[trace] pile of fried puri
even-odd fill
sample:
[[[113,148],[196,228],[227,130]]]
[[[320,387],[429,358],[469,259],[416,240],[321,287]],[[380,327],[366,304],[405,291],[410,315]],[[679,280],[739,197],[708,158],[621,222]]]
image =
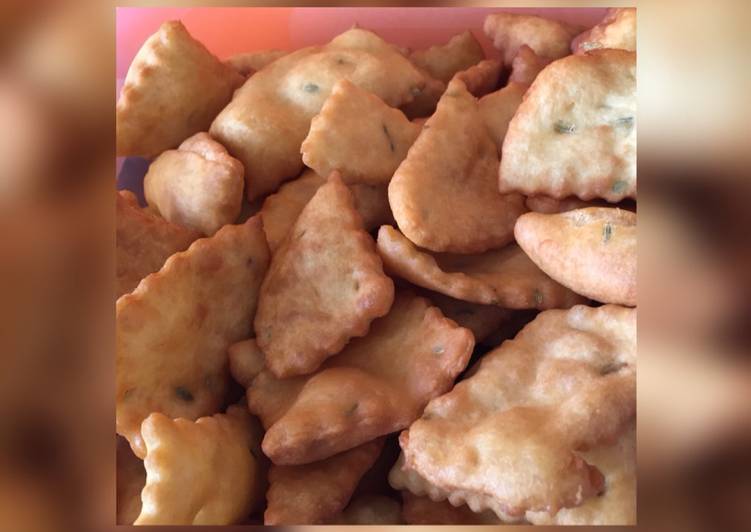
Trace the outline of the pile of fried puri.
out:
[[[502,59],[488,59],[469,30],[428,49],[407,51],[358,26],[324,44],[292,51],[255,51],[219,61],[178,22],[165,23],[146,41],[132,63],[117,105],[117,154],[152,159],[144,179],[145,209],[130,191],[117,193],[116,399],[118,523],[153,524],[397,524],[631,524],[635,522],[636,220],[635,9],[613,9],[590,30],[535,16],[500,13],[488,15],[483,27]]]

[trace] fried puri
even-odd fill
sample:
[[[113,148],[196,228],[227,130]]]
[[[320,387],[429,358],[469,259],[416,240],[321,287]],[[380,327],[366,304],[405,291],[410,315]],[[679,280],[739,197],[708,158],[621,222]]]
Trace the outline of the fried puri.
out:
[[[376,95],[389,105],[396,107],[412,100],[426,83],[424,76],[396,49],[373,33],[360,28],[353,28],[336,37],[327,45],[304,48],[279,58],[249,78],[226,107],[216,118],[210,128],[210,134],[228,148],[229,152],[244,164],[247,198],[251,200],[275,191],[282,182],[299,174],[302,168],[300,147],[308,132],[311,120],[320,110],[337,81],[345,78],[359,87]]]
[[[636,58],[633,52],[608,49],[570,56],[552,63],[543,69],[532,84],[509,125],[503,144],[499,175],[499,190],[505,193],[514,191],[529,195],[546,195],[559,199],[574,195],[583,200],[601,198],[614,202],[636,197]]]
[[[513,225],[517,217],[525,210],[523,197],[518,194],[500,194],[497,189],[498,154],[496,146],[485,126],[476,100],[468,91],[463,81],[454,78],[442,97],[435,113],[427,121],[404,161],[400,164],[389,185],[389,199],[393,214],[402,233],[418,246],[437,252],[478,253],[507,244],[513,239]]]
[[[601,302],[635,306],[637,293],[637,269],[636,214],[627,210],[605,207],[588,207],[555,214],[527,213],[518,219],[515,231],[517,242],[534,263],[554,279],[577,293]]]
[[[472,333],[446,318],[426,300],[405,292],[397,296],[389,314],[373,322],[369,334],[363,338],[353,339],[341,353],[329,359],[314,375],[289,379],[278,379],[269,371],[264,371],[255,378],[247,394],[250,411],[259,416],[267,431],[263,443],[263,451],[275,463],[282,465],[301,464],[323,459],[378,437],[407,427],[420,413],[430,399],[450,389],[457,375],[466,367],[474,345]]]
[[[372,320],[387,313],[392,304],[394,290],[392,280],[385,275],[372,238],[365,232],[351,193],[336,174],[332,174],[327,183],[320,188],[304,208],[273,257],[260,292],[258,310],[254,324],[258,345],[265,354],[267,368],[280,378],[311,373],[327,358],[339,352],[351,338],[365,335]]]
[[[131,64],[125,79],[116,108],[116,125],[117,155],[122,156],[155,156],[165,150],[174,148],[188,137],[198,132],[207,130],[216,116],[230,100],[235,89],[241,85],[244,78],[209,52],[203,44],[193,38],[180,21],[170,21],[162,24],[157,32],[146,40]]]
[[[397,230],[389,226],[382,226],[378,233],[377,248],[382,258],[386,271],[424,288],[461,300],[488,305],[490,304],[512,309],[536,308],[540,309],[563,308],[584,302],[584,298],[550,278],[515,244],[473,255],[447,254],[438,254],[419,249]]]
[[[483,358],[474,372],[447,394],[431,401],[420,418],[401,434],[400,443],[405,455],[405,466],[447,493],[453,504],[465,500],[473,510],[492,509],[498,514],[523,517],[527,511],[544,511],[554,514],[560,509],[579,506],[605,490],[604,473],[579,452],[616,440],[634,420],[636,408],[636,310],[613,305],[596,308],[577,306],[569,310],[543,311],[512,340],[506,342]]]
[[[116,306],[116,431],[128,439],[136,455],[143,458],[146,451],[140,431],[142,421],[153,412],[163,413],[172,418],[194,419],[217,412],[225,398],[229,378],[227,366],[227,348],[232,344],[249,336],[261,282],[267,270],[269,254],[259,217],[254,217],[242,225],[224,227],[212,237],[198,240],[185,251],[173,255],[158,272],[148,276],[135,291],[120,298]]]

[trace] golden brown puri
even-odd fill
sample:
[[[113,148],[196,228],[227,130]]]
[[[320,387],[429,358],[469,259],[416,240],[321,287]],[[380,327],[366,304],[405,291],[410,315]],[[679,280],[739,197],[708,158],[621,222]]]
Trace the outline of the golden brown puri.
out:
[[[438,514],[433,519],[472,521],[476,524],[515,524],[524,522],[524,516],[516,516],[505,513],[496,508],[495,512],[482,502],[473,498],[465,499],[461,492],[455,493],[449,488],[444,488],[430,482],[414,470],[406,466],[404,453],[402,451],[387,477],[392,488],[402,491],[406,518],[410,517],[415,520],[432,518],[420,513],[430,510],[431,505]],[[467,378],[473,374],[478,364],[476,364],[468,371]],[[422,523],[426,524],[444,524],[442,523]]]
[[[514,338],[483,357],[470,376],[456,385],[452,391],[430,402],[421,417],[400,435],[400,441],[405,457],[404,465],[441,490],[454,505],[464,501],[475,511],[492,509],[500,516],[508,515],[523,518],[527,511],[543,511],[554,514],[561,508],[577,507],[604,491],[604,471],[588,462],[581,452],[613,442],[631,425],[636,412],[636,310],[607,304],[597,308],[578,306],[568,310],[543,311]]]
[[[427,496],[417,496],[408,491],[402,491],[403,503],[403,513],[406,523],[412,525],[485,525],[500,524],[501,522],[492,511],[474,512],[466,505],[455,507],[446,500],[434,501]]]
[[[601,198],[614,202],[636,197],[636,62],[635,53],[622,50],[596,50],[583,55],[573,55],[551,63],[541,71],[529,89],[508,127],[503,144],[499,175],[500,192],[520,192],[526,195],[545,195],[560,199],[573,195],[585,200]]]
[[[404,161],[400,164],[389,185],[389,200],[393,214],[402,233],[418,246],[437,252],[478,253],[507,244],[513,240],[513,225],[517,217],[526,210],[521,194],[500,194],[497,189],[498,152],[481,116],[477,101],[467,90],[464,82],[455,78],[441,98],[436,111],[426,122]]]
[[[628,210],[606,207],[588,207],[555,214],[527,213],[518,219],[515,231],[517,242],[534,263],[554,279],[577,293],[600,302],[635,306],[637,297],[637,237],[636,214]]]
[[[326,522],[339,514],[347,505],[361,478],[377,459],[383,447],[382,438],[358,446],[328,458],[307,464],[286,466],[272,464],[269,473],[269,488],[266,495],[267,507],[264,516],[264,525],[296,525],[319,524]]]
[[[428,48],[414,51],[409,55],[409,59],[416,65],[428,72],[431,77],[446,83],[450,81],[456,73],[467,69],[483,60],[485,56],[480,44],[471,32],[467,30],[450,38],[446,43],[432,46]]]
[[[585,201],[573,196],[561,199],[557,199],[541,195],[527,196],[525,203],[528,209],[533,212],[545,214],[555,214],[577,209],[596,206],[601,207],[605,207],[609,204],[603,200]]]
[[[606,48],[612,48],[636,51],[636,8],[610,8],[600,23],[579,35],[571,42],[572,53],[579,54],[595,49]]]
[[[116,298],[133,291],[144,277],[159,270],[170,255],[185,250],[195,240],[202,236],[199,232],[169,222],[141,208],[134,194],[129,191],[118,191],[116,201]]]
[[[254,426],[254,421],[245,408],[236,405],[230,407],[226,414],[218,414],[193,421],[181,418],[173,420],[160,413],[153,413],[144,420],[142,431],[146,449],[145,463],[146,483],[142,493],[143,507],[135,525],[222,525],[235,524],[246,518],[263,495],[257,473],[258,463],[252,452],[260,433]]]
[[[526,520],[535,525],[636,525],[636,432],[635,421],[631,425],[614,443],[606,444],[581,452],[581,456],[589,463],[600,470],[604,477],[604,491],[600,496],[587,499],[582,505],[571,508],[563,508],[555,514],[540,512],[527,512]]]
[[[502,64],[497,60],[488,59],[457,73],[454,78],[462,81],[469,93],[478,98],[496,90],[498,86],[502,69]]]
[[[402,112],[385,104],[381,99],[346,80],[341,80],[334,85],[331,94],[325,102],[319,114],[313,118],[308,134],[301,146],[303,162],[321,176],[337,170],[345,183],[360,183],[386,186],[421,130],[420,126],[409,121]]]
[[[579,506],[561,509],[557,512],[527,511],[525,515],[514,518],[505,514],[500,517],[490,510],[473,511],[457,497],[457,507],[446,499],[452,495],[451,491],[441,489],[429,483],[413,471],[404,468],[404,455],[400,456],[389,475],[392,487],[402,490],[404,518],[408,524],[490,524],[527,522],[538,525],[579,525],[586,524],[609,525],[627,525],[636,523],[636,481],[635,420],[628,425],[617,439],[577,453],[600,471],[604,478],[604,491],[596,497],[590,497]]]
[[[279,247],[305,206],[326,180],[311,169],[306,169],[298,178],[282,185],[276,193],[269,196],[264,200],[261,211],[265,231],[270,250],[274,253]],[[393,223],[393,217],[389,206],[386,186],[376,186],[357,183],[348,186],[354,198],[356,208],[362,219],[364,229],[368,232],[384,224]]]
[[[529,15],[506,13],[495,13],[487,16],[484,22],[483,29],[486,35],[492,40],[495,47],[502,51],[505,65],[510,65],[519,48],[525,45],[530,47],[537,55],[553,60],[569,55],[569,47],[573,37],[582,31],[583,27],[533,15]]]
[[[243,168],[241,163],[229,155],[224,147],[215,141],[204,131],[187,138],[176,150],[167,150],[151,163],[144,178],[144,194],[149,206],[168,221],[199,231],[204,235],[210,236],[223,226],[235,222],[241,211],[243,200]]]
[[[327,183],[319,188],[304,208],[273,257],[262,286],[254,325],[258,345],[265,354],[267,368],[281,378],[314,372],[325,359],[339,352],[351,338],[365,335],[372,320],[387,313],[393,300],[393,282],[385,275],[372,238],[365,232],[351,193],[336,174],[332,174]]]
[[[526,44],[520,48],[513,60],[511,73],[507,85],[497,90],[483,95],[478,102],[480,112],[488,130],[499,151],[502,147],[508,126],[520,104],[527,90],[538,74],[549,61],[536,55]]]
[[[269,370],[262,371],[254,380],[247,394],[250,411],[259,416],[267,431],[263,443],[263,451],[275,463],[285,465],[301,464],[323,459],[383,435],[405,428],[417,417],[430,399],[450,389],[457,375],[465,368],[474,347],[472,333],[446,318],[426,300],[407,293],[398,294],[388,315],[373,322],[368,336],[351,340],[341,353],[328,360],[314,375],[277,380]]]
[[[268,50],[262,50],[238,53],[231,56],[223,62],[245,77],[248,77],[269,64],[290,52],[283,50],[270,49]]]
[[[356,496],[343,512],[327,522],[331,524],[348,525],[396,525],[405,524],[402,514],[402,504],[389,496],[374,494]]]
[[[438,254],[419,249],[397,230],[389,226],[382,226],[378,232],[377,248],[387,272],[404,279],[416,285],[460,300],[512,309],[535,309],[566,308],[585,301],[583,297],[553,280],[544,272],[515,244],[473,255],[449,254]]]
[[[116,307],[116,431],[128,439],[136,455],[143,458],[146,451],[140,430],[142,421],[151,413],[160,412],[174,418],[194,419],[217,412],[224,401],[229,378],[228,371],[227,349],[231,344],[250,336],[260,286],[268,266],[269,254],[259,217],[254,217],[242,225],[224,227],[212,237],[198,240],[185,251],[172,255],[160,270],[143,280],[135,291],[120,298]]]
[[[422,294],[441,310],[444,316],[454,321],[460,326],[471,330],[475,339],[475,343],[480,343],[511,319],[511,311],[495,305],[489,305],[474,303],[453,298],[437,292],[424,290]]]
[[[282,182],[299,174],[303,166],[300,147],[308,132],[311,120],[320,110],[338,80],[347,79],[355,85],[374,94],[394,108],[412,100],[426,84],[425,76],[394,47],[373,33],[360,28],[353,28],[336,37],[326,45],[303,48],[277,59],[249,78],[227,106],[216,118],[210,128],[210,134],[228,148],[229,152],[244,164],[247,197],[251,200],[275,191]]]
[[[426,71],[417,67],[426,80],[425,86],[419,91],[415,95],[411,101],[401,105],[399,109],[411,120],[418,118],[426,118],[433,114],[440,98],[446,89],[446,83],[431,77]]]
[[[239,384],[245,388],[249,387],[253,379],[264,369],[265,365],[264,355],[258,346],[255,338],[250,338],[233,344],[228,347],[228,353],[229,371],[232,378]]]
[[[118,156],[155,156],[165,150],[174,148],[181,142],[195,133],[207,130],[215,117],[230,100],[235,89],[241,85],[244,78],[233,69],[223,63],[208,51],[203,44],[193,38],[180,21],[170,21],[162,24],[157,32],[147,39],[135,57],[127,73],[116,108],[117,152]]]

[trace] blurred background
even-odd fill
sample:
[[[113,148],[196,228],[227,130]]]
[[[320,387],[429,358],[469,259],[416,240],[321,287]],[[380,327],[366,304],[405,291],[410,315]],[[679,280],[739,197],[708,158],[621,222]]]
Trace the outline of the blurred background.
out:
[[[114,249],[114,110],[117,82],[145,34],[115,49],[115,9],[109,2],[5,1],[0,8],[0,351],[0,530],[29,531],[99,530],[111,527],[114,519],[113,293]],[[639,302],[639,527],[651,530],[751,530],[751,209],[751,64],[751,1],[653,1],[645,2],[567,2],[567,6],[605,7],[636,4],[638,8],[639,178],[640,297]],[[283,42],[270,41],[266,46],[299,46],[322,40],[317,34],[290,32]],[[234,42],[217,44],[222,57],[236,51]],[[481,2],[484,6],[512,7],[514,2]],[[556,2],[523,2],[538,9]]]

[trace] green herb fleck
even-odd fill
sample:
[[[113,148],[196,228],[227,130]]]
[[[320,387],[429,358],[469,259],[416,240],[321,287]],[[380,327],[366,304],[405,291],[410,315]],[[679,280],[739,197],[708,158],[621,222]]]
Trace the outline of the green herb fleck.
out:
[[[613,229],[612,225],[609,223],[605,223],[603,227],[603,234],[602,232],[603,238],[603,243],[607,243],[611,238],[612,237]]]
[[[185,388],[181,386],[179,386],[175,388],[176,395],[182,400],[188,402],[193,402],[194,398],[190,391]]]
[[[544,298],[542,292],[539,290],[535,289],[533,296],[536,305],[539,306],[543,303]]]
[[[306,92],[310,93],[314,93],[318,91],[319,89],[318,85],[317,85],[313,83],[308,83],[303,86],[303,90]]]
[[[613,184],[611,189],[613,193],[617,194],[621,194],[624,193],[627,188],[628,184],[625,180],[618,180],[613,183]]]
[[[395,151],[395,147],[393,141],[385,124],[381,124],[385,135],[388,141],[390,149],[392,153]]]
[[[634,125],[634,116],[629,116],[627,117],[622,117],[615,120],[614,125],[621,128],[625,129],[626,131],[630,131]]]
[[[443,354],[445,350],[443,346],[434,346],[433,349],[433,353],[436,355],[441,355]]]
[[[573,134],[576,130],[576,126],[573,124],[559,120],[554,123],[554,129],[557,133],[562,134]]]
[[[134,392],[135,388],[130,388],[124,391],[123,396],[124,399],[128,399],[132,394]]]
[[[358,408],[358,405],[360,405],[356,402],[350,406],[345,412],[347,416],[350,416],[355,413],[355,412]]]

